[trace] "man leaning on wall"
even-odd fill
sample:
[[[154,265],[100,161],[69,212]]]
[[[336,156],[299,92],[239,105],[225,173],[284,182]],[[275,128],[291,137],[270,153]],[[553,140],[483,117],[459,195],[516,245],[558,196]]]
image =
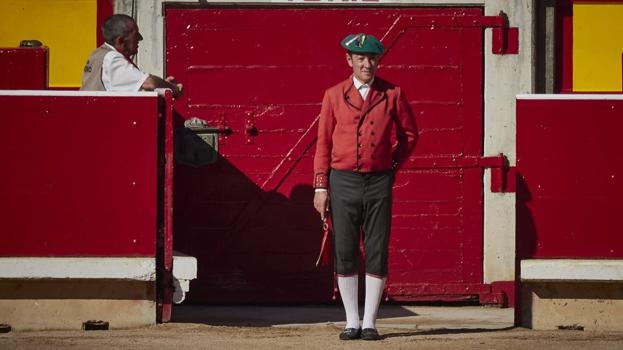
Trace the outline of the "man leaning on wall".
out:
[[[106,19],[101,28],[105,43],[92,52],[85,66],[80,90],[89,91],[128,91],[153,90],[157,88],[168,88],[172,90],[175,97],[179,97],[182,93],[182,85],[175,81],[174,77],[170,76],[165,79],[143,72],[133,63],[132,58],[137,54],[139,41],[143,39],[139,31],[138,26],[132,17],[122,14],[115,14]]]

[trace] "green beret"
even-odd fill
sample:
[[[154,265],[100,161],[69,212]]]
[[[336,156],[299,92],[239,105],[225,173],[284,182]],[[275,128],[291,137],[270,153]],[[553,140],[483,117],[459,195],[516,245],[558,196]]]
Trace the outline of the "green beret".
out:
[[[384,46],[377,38],[372,35],[361,33],[358,34],[353,34],[349,35],[341,41],[341,46],[347,50],[351,52],[358,53],[369,53],[381,55],[384,51]]]

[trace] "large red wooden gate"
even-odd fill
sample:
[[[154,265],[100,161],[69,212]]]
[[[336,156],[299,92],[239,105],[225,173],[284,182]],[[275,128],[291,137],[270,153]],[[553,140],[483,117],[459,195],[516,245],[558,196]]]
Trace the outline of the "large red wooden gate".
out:
[[[312,164],[318,112],[324,89],[350,76],[339,41],[348,33],[367,32],[382,38],[387,48],[378,74],[404,88],[416,113],[421,139],[411,160],[398,175],[395,187],[388,296],[395,300],[444,299],[468,299],[482,292],[482,169],[478,160],[482,155],[482,115],[483,19],[481,8],[298,8],[212,7],[204,8],[166,8],[166,72],[185,83],[186,93],[175,105],[178,126],[191,117],[205,118],[210,126],[229,133],[219,133],[217,162],[197,168],[176,164],[175,247],[199,258],[198,277],[189,296],[193,302],[318,302],[331,300],[333,282],[331,269],[315,269],[314,264],[322,233],[319,219],[312,206]]]

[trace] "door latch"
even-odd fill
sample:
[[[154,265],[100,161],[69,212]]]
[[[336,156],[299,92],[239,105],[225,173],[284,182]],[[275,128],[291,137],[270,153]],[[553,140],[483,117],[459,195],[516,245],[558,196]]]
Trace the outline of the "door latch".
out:
[[[176,163],[198,167],[215,163],[218,159],[219,135],[228,135],[232,133],[231,128],[223,125],[215,127],[209,127],[207,121],[194,117],[184,121],[184,127],[175,129],[174,148],[174,152]]]

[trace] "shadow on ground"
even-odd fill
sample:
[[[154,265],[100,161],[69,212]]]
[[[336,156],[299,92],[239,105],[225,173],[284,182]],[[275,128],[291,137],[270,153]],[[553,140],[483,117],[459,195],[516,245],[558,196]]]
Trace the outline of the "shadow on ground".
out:
[[[345,318],[342,307],[337,305],[316,305],[294,306],[257,306],[251,305],[229,306],[213,306],[179,305],[173,307],[172,322],[185,323],[199,323],[218,326],[259,327],[282,325],[310,324],[343,322]],[[394,318],[418,316],[418,314],[403,307],[392,305],[383,305],[379,312],[378,318]],[[363,309],[360,309],[360,315],[363,315]]]
[[[383,334],[382,338],[384,339],[398,337],[424,336],[431,335],[441,335],[460,334],[481,333],[485,333],[505,331],[510,330],[515,328],[516,327],[512,326],[507,327],[494,329],[484,328],[463,328],[453,329],[443,328],[422,330],[416,331],[396,332]]]

